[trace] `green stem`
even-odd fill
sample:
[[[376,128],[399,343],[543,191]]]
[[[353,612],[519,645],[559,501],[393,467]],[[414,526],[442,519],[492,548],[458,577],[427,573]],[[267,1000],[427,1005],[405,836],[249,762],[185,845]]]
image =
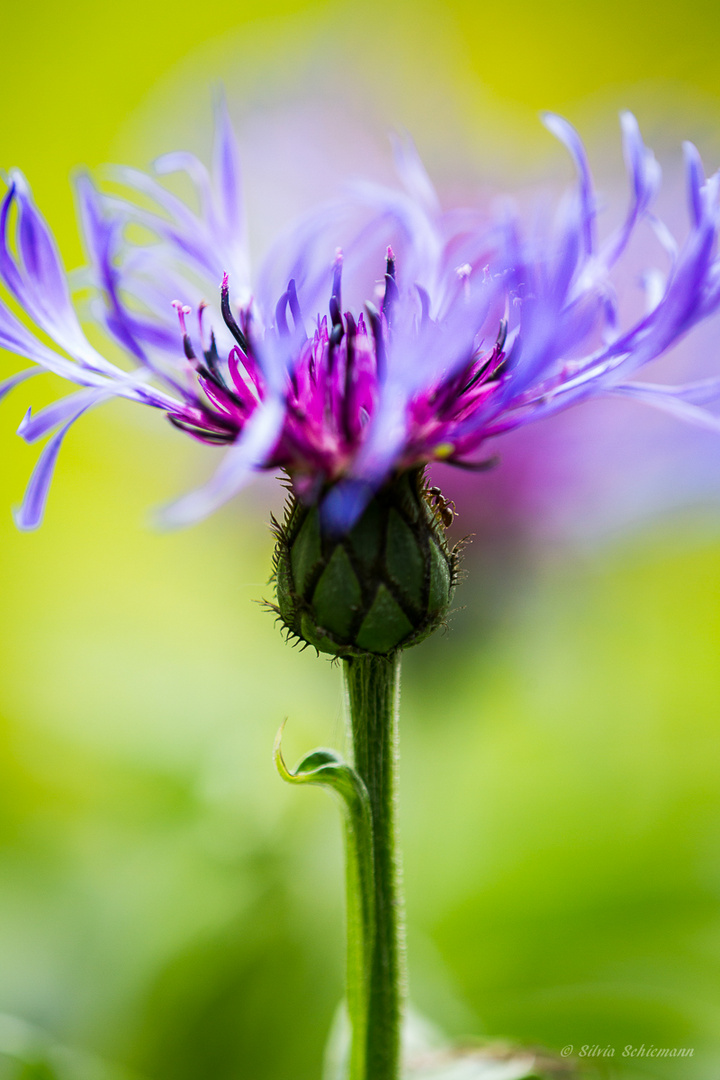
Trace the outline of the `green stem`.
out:
[[[400,1073],[400,1042],[403,998],[405,989],[402,910],[396,828],[397,722],[399,691],[399,653],[389,657],[366,655],[344,661],[355,770],[367,789],[372,823],[372,894],[370,901],[374,910],[372,938],[359,953],[355,936],[349,933],[348,974],[350,987],[364,986],[366,993],[366,1008],[353,1015],[353,1001],[349,994],[349,1006],[353,1027],[352,1080],[398,1080]],[[349,914],[357,907],[357,896],[349,896]],[[348,874],[349,893],[357,885]],[[361,961],[366,967],[361,975],[356,968]]]
[[[347,913],[346,918],[347,951],[346,994],[348,1014],[351,1021],[352,1035],[348,1074],[348,1080],[367,1080],[367,1066],[368,1009],[374,929],[374,900],[372,846],[372,828],[367,801],[356,803],[355,814],[351,810],[345,814],[346,879]]]

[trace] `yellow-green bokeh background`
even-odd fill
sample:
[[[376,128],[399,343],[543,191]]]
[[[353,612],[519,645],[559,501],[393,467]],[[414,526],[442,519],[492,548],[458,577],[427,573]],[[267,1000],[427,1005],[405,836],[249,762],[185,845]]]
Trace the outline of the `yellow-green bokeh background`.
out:
[[[46,392],[38,385],[1,405],[0,448],[0,1011],[40,1026],[60,1042],[156,1080],[317,1080],[324,1038],[342,987],[341,851],[335,809],[321,793],[285,789],[272,771],[270,749],[278,723],[288,715],[288,756],[342,738],[339,674],[329,664],[289,650],[254,600],[264,594],[271,545],[265,523],[277,497],[252,491],[210,522],[182,534],[156,535],[145,525],[146,510],[201,478],[211,455],[127,407],[110,406],[79,424],[63,452],[46,525],[35,535],[18,535],[10,520],[35,456],[12,432],[24,406]],[[706,1080],[720,1069],[720,679],[718,671],[720,548],[714,529],[677,521],[647,528],[592,555],[543,551],[500,590],[506,602],[487,616],[483,560],[474,558],[454,632],[407,656],[403,710],[402,818],[412,998],[452,1035],[483,1034],[560,1047],[572,1043],[617,1047],[610,1075]],[[68,175],[73,167],[121,159],[144,165],[157,150],[206,145],[211,86],[222,77],[237,110],[275,109],[310,88],[372,126],[406,125],[445,181],[458,161],[479,177],[517,179],[548,151],[535,118],[539,108],[559,108],[599,141],[620,106],[635,108],[652,140],[668,146],[691,134],[717,166],[720,107],[717,67],[720,9],[714,2],[649,7],[640,0],[495,4],[385,1],[363,4],[139,2],[18,5],[3,1],[1,163],[23,166],[72,266],[80,259]],[[622,1059],[623,1046],[694,1046],[694,1057],[675,1064]],[[21,1075],[0,1052],[0,1077]],[[84,1059],[74,1075],[98,1075]]]

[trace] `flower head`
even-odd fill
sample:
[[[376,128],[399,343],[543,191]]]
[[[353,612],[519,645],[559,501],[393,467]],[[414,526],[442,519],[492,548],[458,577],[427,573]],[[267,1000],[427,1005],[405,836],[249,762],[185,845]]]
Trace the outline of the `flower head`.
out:
[[[207,486],[182,498],[167,510],[167,519],[180,524],[205,515],[233,496],[257,469],[284,469],[305,505],[319,504],[324,527],[337,534],[352,528],[375,491],[402,473],[438,460],[466,468],[483,467],[496,436],[591,397],[608,394],[632,397],[718,431],[720,422],[704,405],[720,395],[720,376],[673,387],[632,380],[638,369],[659,356],[720,305],[717,235],[720,222],[720,177],[705,178],[696,149],[685,146],[691,225],[680,245],[652,212],[661,173],[629,113],[621,118],[631,193],[627,217],[602,243],[598,238],[597,204],[586,156],[576,132],[559,116],[545,116],[546,126],[569,148],[578,172],[578,186],[549,222],[527,230],[510,207],[489,223],[477,212],[445,214],[411,145],[398,143],[399,191],[366,184],[345,201],[323,208],[304,221],[265,264],[252,288],[248,266],[236,147],[227,117],[220,109],[212,173],[190,154],[170,155],[156,163],[156,172],[184,169],[196,186],[200,210],[193,211],[151,176],[125,169],[119,177],[136,195],[125,199],[99,193],[87,178],[80,178],[79,197],[99,321],[132,362],[128,369],[114,364],[89,343],[82,330],[53,239],[21,175],[13,172],[0,214],[0,277],[9,292],[56,348],[46,345],[4,306],[0,306],[0,344],[37,364],[0,384],[0,396],[40,369],[53,371],[82,388],[23,421],[19,432],[29,443],[50,434],[17,519],[22,528],[39,525],[60,444],[72,423],[90,408],[116,395],[161,410],[175,427],[205,443],[227,445],[226,455]],[[616,268],[640,228],[656,246],[644,277],[645,311],[624,325],[614,281]],[[366,275],[360,303],[344,303],[343,280],[348,273],[354,284]],[[344,245],[333,260],[322,247],[335,228]],[[131,243],[127,226],[142,225],[153,241]],[[10,238],[15,213],[15,252]]]

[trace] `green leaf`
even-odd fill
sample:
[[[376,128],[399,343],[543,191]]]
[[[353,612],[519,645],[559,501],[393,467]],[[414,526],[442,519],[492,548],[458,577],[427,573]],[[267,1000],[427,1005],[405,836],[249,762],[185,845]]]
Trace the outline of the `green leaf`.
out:
[[[318,748],[305,755],[293,770],[288,769],[283,757],[281,745],[285,724],[284,722],[276,737],[274,748],[274,760],[280,776],[287,782],[294,784],[302,784],[309,783],[329,788],[341,797],[349,814],[359,815],[360,821],[364,820],[366,812],[369,813],[369,803],[366,789],[361,779],[352,767],[348,764],[333,750],[325,748]]]
[[[374,887],[372,821],[370,802],[366,786],[358,773],[333,750],[325,748],[315,749],[304,756],[293,771],[288,769],[282,754],[283,723],[275,739],[274,756],[279,775],[291,784],[311,784],[325,787],[340,798],[344,812],[346,855],[347,925],[347,1004],[353,1033],[350,1071],[347,1080],[358,1080],[365,1076],[366,1037],[369,993],[368,980],[374,935]]]

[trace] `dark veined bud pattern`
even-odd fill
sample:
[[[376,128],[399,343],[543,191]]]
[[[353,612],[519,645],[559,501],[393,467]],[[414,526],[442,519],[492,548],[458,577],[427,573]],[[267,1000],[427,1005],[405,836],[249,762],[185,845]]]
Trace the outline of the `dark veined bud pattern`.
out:
[[[456,583],[458,558],[457,549],[448,547],[444,529],[451,515],[436,490],[426,488],[422,469],[406,472],[375,493],[354,527],[341,537],[323,534],[320,511],[316,506],[306,507],[291,494],[283,523],[275,523],[276,545],[274,564],[277,604],[272,606],[291,635],[323,652],[338,656],[370,654],[384,655],[420,642],[444,622]]]

